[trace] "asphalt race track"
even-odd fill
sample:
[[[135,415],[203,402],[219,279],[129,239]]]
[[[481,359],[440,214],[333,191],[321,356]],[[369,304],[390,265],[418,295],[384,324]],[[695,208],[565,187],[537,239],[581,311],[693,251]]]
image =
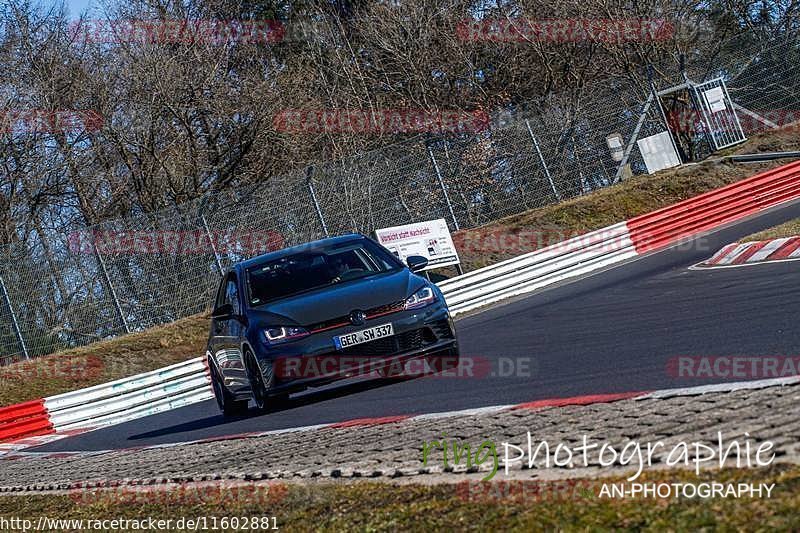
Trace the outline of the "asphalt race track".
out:
[[[685,244],[640,259],[593,276],[521,299],[457,321],[462,357],[488,358],[496,370],[502,357],[507,371],[511,362],[523,360],[522,375],[461,378],[427,377],[403,381],[361,380],[294,397],[282,410],[235,419],[223,419],[213,400],[50,443],[30,451],[100,450],[185,441],[241,433],[336,422],[357,418],[428,413],[525,402],[548,398],[693,386],[722,380],[673,378],[667,370],[667,362],[675,356],[730,356],[799,355],[800,339],[797,318],[800,314],[800,262],[773,263],[740,268],[699,271],[687,268],[715,253],[719,248],[746,235],[800,216],[800,202],[737,224]]]

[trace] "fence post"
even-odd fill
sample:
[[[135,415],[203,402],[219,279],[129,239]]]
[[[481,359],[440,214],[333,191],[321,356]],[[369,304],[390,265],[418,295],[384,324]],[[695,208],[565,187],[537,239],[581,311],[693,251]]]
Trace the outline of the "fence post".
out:
[[[434,167],[438,182],[443,194],[453,221],[455,230],[457,231],[461,229],[460,228],[451,203],[449,197],[446,186],[445,185],[437,162],[433,154],[432,149],[429,145],[428,147],[428,153]]]
[[[620,181],[633,149],[634,145],[638,139],[639,134],[646,118],[650,107],[653,101],[654,95],[652,90],[642,108],[641,112],[634,130],[624,150],[623,157],[617,169],[614,180],[614,184]]]
[[[330,235],[322,212],[316,196],[311,177],[313,172],[313,167],[308,167],[306,171],[306,180],[308,189],[317,214],[318,219],[322,227],[324,233],[327,238]]]
[[[537,140],[534,134],[529,122],[526,118],[525,123],[528,131],[531,138],[540,161],[545,173],[556,199],[560,201],[561,197],[557,190],[545,160],[541,151]]]
[[[0,289],[2,289],[5,302],[10,312],[15,333],[19,342],[26,360],[30,359],[25,342],[20,330],[17,318],[3,279],[4,278],[0,277]]]
[[[220,258],[215,245],[208,225],[205,216],[201,214],[201,220],[202,222],[211,247],[220,276],[223,276],[224,274]]]
[[[121,307],[116,293],[107,271],[105,264],[95,242],[93,247],[107,285],[108,287],[115,305],[116,310],[124,326],[126,333],[130,333],[131,331],[128,324]]]

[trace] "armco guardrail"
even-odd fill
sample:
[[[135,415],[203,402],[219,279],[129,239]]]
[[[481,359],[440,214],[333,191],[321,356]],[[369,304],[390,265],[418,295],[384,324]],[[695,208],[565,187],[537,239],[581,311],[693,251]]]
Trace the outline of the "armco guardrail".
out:
[[[452,314],[456,315],[546,286],[630,259],[637,255],[634,245],[629,236],[625,223],[620,223],[496,264],[444,282],[439,285],[444,295]]]
[[[577,276],[614,265],[652,251],[786,202],[800,198],[800,162],[794,162],[639,217],[605,228],[445,281],[439,285],[454,315],[459,314]]]
[[[440,286],[453,314],[458,314],[628,260],[786,202],[800,198],[800,161],[758,175],[639,217],[568,240],[443,282]],[[205,358],[201,357],[158,370],[85,389],[0,409],[0,442],[27,436],[92,428],[115,424],[213,398]]]
[[[111,382],[18,405],[0,409],[0,442],[51,433],[95,428],[120,423],[140,417],[147,416],[211,398],[213,394],[210,385],[210,380],[204,356],[160,369]]]
[[[14,405],[0,409],[0,442],[7,440],[12,440],[19,437],[34,434],[41,435],[55,432],[48,417],[44,404],[44,400],[41,399]]]
[[[794,200],[800,197],[800,160],[754,176],[727,186],[689,199],[665,208],[631,219],[626,223],[631,237],[639,253],[655,250],[686,237],[705,232],[720,226],[759,212],[782,203]]]

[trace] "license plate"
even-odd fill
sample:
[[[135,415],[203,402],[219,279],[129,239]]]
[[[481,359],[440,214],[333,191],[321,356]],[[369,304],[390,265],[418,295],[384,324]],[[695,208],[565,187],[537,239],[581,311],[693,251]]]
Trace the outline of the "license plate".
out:
[[[340,350],[352,346],[368,342],[382,338],[392,336],[394,333],[392,324],[388,323],[344,335],[333,337],[336,348]]]

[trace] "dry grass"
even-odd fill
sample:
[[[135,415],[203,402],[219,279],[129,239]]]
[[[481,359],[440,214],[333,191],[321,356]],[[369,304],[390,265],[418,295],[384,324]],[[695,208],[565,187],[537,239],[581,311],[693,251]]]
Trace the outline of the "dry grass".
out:
[[[600,497],[601,483],[579,493],[563,493],[542,497],[533,490],[518,492],[512,498],[496,498],[500,492],[478,490],[468,493],[454,484],[426,485],[356,482],[343,484],[279,485],[226,492],[218,490],[197,494],[186,488],[148,497],[84,495],[21,495],[0,497],[0,519],[21,518],[33,521],[34,527],[40,516],[59,519],[91,520],[108,519],[171,519],[206,517],[274,517],[280,531],[463,531],[611,531],[796,531],[800,530],[800,467],[773,467],[766,469],[731,469],[706,473],[697,478],[693,472],[676,471],[642,477],[639,481],[697,484],[703,482],[765,484],[775,484],[770,498],[725,498],[703,499],[616,498]],[[494,495],[477,499],[464,496],[477,493]],[[612,478],[608,483],[624,481]]]
[[[207,317],[197,315],[165,325],[103,341],[25,362],[0,367],[0,405],[8,405],[87,387],[152,370],[199,356],[204,353],[209,321]]]
[[[752,234],[742,239],[741,242],[745,242],[767,240],[775,239],[785,237],[800,236],[800,219],[793,219],[777,226]]]

